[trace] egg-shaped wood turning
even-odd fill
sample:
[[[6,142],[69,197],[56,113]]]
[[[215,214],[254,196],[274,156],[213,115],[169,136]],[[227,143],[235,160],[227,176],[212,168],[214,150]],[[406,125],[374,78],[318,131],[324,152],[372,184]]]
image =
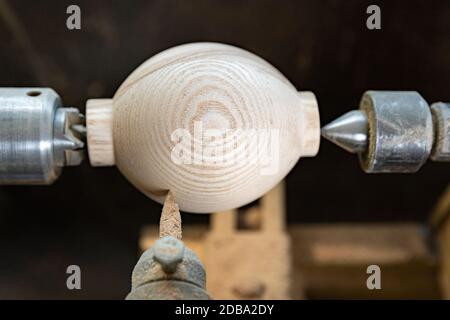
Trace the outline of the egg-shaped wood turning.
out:
[[[132,73],[120,87],[112,99],[94,99],[87,102],[88,149],[90,161],[93,166],[116,165],[129,181],[150,198],[162,203],[168,190],[173,191],[181,210],[196,213],[216,212],[242,206],[260,197],[281,181],[302,156],[315,156],[318,151],[320,138],[319,114],[316,100],[312,92],[300,92],[276,69],[264,60],[249,52],[229,45],[213,43],[195,43],[179,46],[162,52],[146,61]]]

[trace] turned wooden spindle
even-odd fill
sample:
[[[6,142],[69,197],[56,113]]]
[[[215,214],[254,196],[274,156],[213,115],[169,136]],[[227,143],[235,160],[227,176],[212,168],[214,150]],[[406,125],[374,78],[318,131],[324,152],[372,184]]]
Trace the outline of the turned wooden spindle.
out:
[[[94,99],[87,102],[87,125],[89,158],[92,166],[105,166],[116,165],[129,181],[149,197],[162,203],[169,189],[173,192],[181,210],[198,213],[222,211],[242,206],[260,197],[283,179],[301,157],[315,156],[318,151],[320,138],[319,114],[316,100],[312,92],[300,92],[276,69],[264,60],[249,52],[229,45],[213,43],[194,43],[175,47],[160,53],[146,61],[131,74],[120,87],[112,99]],[[278,156],[276,159],[268,157],[251,161],[244,155],[265,153]],[[206,146],[225,146],[209,154],[207,148],[198,147],[198,140],[207,141]],[[192,136],[191,143],[185,144],[179,134],[181,128]],[[217,156],[221,149],[224,162],[208,161],[208,155]],[[182,161],[173,161],[173,151],[178,147],[179,155],[186,156]]]

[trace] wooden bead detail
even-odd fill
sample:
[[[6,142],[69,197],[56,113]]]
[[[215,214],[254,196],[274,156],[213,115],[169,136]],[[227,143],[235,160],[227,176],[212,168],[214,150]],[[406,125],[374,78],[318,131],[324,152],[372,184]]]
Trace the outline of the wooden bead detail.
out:
[[[113,139],[112,127],[113,105],[113,99],[91,99],[87,101],[86,108],[87,143],[90,162],[92,166],[113,166],[115,163]]]

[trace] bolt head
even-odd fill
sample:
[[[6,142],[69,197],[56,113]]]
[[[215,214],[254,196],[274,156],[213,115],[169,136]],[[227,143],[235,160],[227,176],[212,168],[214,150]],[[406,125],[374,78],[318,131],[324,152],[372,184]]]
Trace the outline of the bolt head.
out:
[[[185,248],[183,242],[171,236],[166,236],[158,240],[157,240],[153,248],[154,258],[161,266],[166,273],[174,273],[178,265],[183,259]]]

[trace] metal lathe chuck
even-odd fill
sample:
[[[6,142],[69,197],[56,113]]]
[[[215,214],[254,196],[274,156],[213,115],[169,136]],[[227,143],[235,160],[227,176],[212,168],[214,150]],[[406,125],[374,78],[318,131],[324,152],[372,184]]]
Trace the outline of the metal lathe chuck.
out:
[[[53,183],[60,175],[63,167],[79,165],[83,158],[82,150],[84,146],[82,139],[84,118],[76,108],[64,108],[60,98],[54,90],[47,88],[0,88],[0,184],[4,185],[23,184],[42,184],[47,185]]]
[[[359,110],[350,111],[322,128],[322,136],[346,150],[359,155],[360,163],[363,170],[368,173],[378,173],[391,172],[406,173],[418,171],[429,158],[434,161],[450,162],[450,104],[442,103],[435,103],[429,106],[419,93],[412,91],[366,91],[361,99]]]

